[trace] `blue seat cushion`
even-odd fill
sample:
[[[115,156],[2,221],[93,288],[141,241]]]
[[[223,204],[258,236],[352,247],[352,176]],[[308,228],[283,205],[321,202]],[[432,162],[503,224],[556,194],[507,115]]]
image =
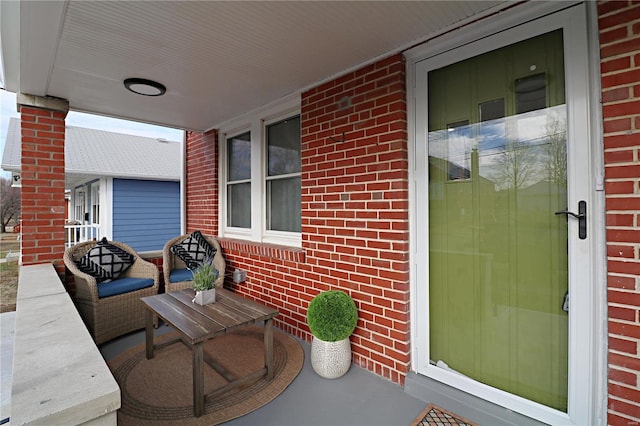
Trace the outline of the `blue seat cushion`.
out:
[[[117,295],[153,286],[154,282],[153,278],[142,278],[124,277],[126,278],[121,278],[107,282],[98,283],[98,294],[100,298]]]
[[[192,281],[193,279],[192,271],[186,268],[182,269],[174,269],[170,271],[170,274],[169,281],[173,283],[177,282],[188,281]]]

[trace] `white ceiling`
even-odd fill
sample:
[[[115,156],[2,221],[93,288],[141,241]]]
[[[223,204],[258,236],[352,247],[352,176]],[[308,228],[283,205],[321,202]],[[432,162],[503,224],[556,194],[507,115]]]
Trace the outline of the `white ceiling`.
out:
[[[68,99],[71,109],[191,130],[208,130],[220,123],[386,55],[401,51],[455,26],[510,5],[503,1],[281,1],[73,1],[1,1],[0,8],[4,86],[9,91]],[[160,97],[139,96],[127,91],[122,81],[129,76],[157,80],[167,87],[167,93]]]

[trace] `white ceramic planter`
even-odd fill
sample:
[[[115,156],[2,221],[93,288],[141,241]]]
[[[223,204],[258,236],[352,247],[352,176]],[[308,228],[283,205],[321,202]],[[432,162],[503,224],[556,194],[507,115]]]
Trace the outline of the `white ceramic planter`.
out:
[[[197,291],[194,299],[193,300],[194,303],[201,305],[205,305],[210,304],[215,302],[215,288],[212,289],[203,291]]]
[[[311,361],[314,371],[323,378],[332,379],[343,376],[349,369],[351,365],[351,347],[349,338],[344,339],[336,342],[328,342],[321,340],[314,336],[312,341],[311,350]]]

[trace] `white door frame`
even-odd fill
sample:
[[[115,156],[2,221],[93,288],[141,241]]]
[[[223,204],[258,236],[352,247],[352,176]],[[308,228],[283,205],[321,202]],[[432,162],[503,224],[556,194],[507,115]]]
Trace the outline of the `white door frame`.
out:
[[[606,389],[602,389],[606,378],[606,334],[602,325],[606,320],[606,302],[598,285],[605,286],[601,278],[607,266],[604,251],[604,216],[602,186],[601,146],[598,142],[600,133],[593,130],[595,121],[592,91],[597,85],[589,68],[595,61],[591,60],[587,34],[587,6],[562,3],[533,2],[491,20],[487,19],[430,45],[422,46],[407,52],[410,198],[412,370],[528,416],[550,424],[595,424],[606,415]],[[569,367],[568,414],[561,412],[475,381],[467,377],[430,365],[429,358],[428,289],[428,237],[423,227],[418,227],[417,218],[426,216],[428,212],[427,202],[416,196],[428,192],[427,167],[427,125],[416,117],[427,117],[426,83],[424,78],[416,78],[431,70],[559,28],[564,28],[565,79],[567,98],[567,122],[569,162],[568,171],[569,210],[577,210],[578,200],[586,200],[588,207],[588,240],[578,240],[576,221],[569,221],[570,258],[569,263],[571,306],[578,307],[571,310],[569,321]],[[584,141],[579,150],[574,148],[579,141]],[[558,12],[538,19],[551,12]]]

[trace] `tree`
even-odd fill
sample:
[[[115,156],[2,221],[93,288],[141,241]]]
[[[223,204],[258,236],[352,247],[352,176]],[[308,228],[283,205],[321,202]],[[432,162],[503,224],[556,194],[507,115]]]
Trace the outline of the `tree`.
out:
[[[496,179],[499,184],[501,189],[522,189],[533,184],[539,176],[539,171],[541,164],[541,160],[539,156],[539,146],[512,140],[507,140],[504,149],[499,155],[494,165],[496,172]]]
[[[21,208],[21,195],[20,188],[12,187],[12,179],[3,176],[0,180],[0,232],[6,232],[6,226],[13,221],[13,222],[17,224],[20,216]]]
[[[566,187],[567,181],[567,152],[566,129],[566,123],[562,120],[557,118],[549,121],[547,125],[547,130],[548,142],[545,148],[548,160],[545,164],[547,179],[561,187]]]
[[[566,187],[567,179],[567,155],[566,126],[563,119],[556,117],[547,118],[544,133],[540,132],[538,136],[529,140],[522,141],[518,140],[507,140],[504,149],[499,155],[494,165],[496,170],[496,179],[502,189],[523,189],[543,180],[554,183],[560,187]]]

